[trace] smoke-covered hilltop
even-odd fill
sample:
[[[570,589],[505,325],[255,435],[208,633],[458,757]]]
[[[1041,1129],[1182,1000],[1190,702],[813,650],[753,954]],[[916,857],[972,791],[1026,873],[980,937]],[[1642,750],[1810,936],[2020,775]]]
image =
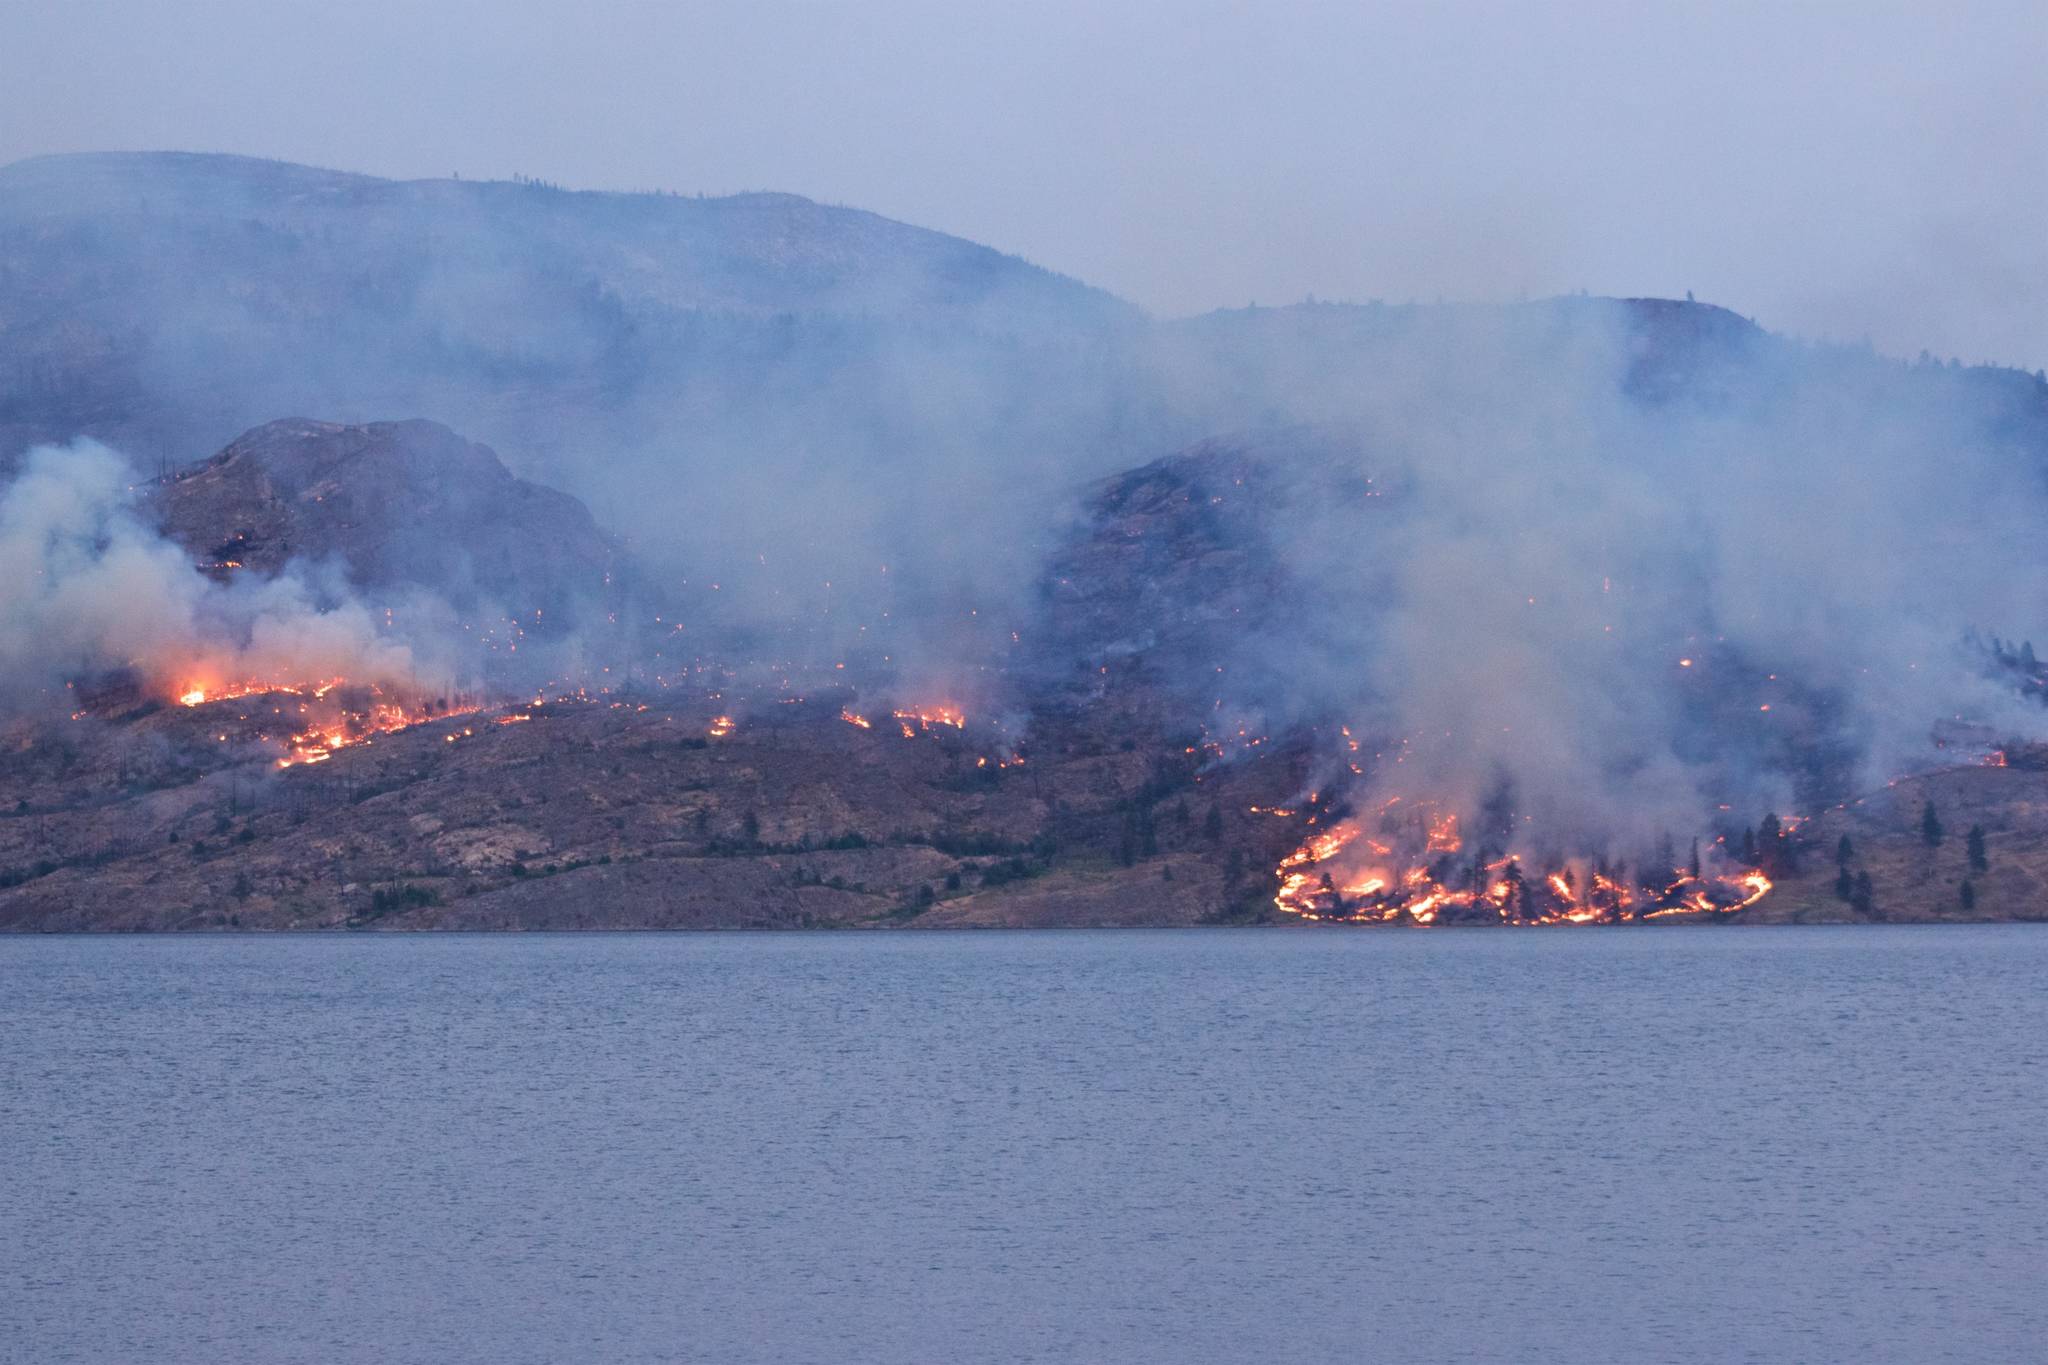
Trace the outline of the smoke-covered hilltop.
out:
[[[1308,368],[1243,381],[1295,395],[1287,413],[1315,421],[1215,442],[1102,485],[1050,575],[1048,629],[1063,646],[1102,661],[1140,657],[1237,731],[1342,721],[1400,748],[1378,771],[1346,758],[1329,780],[1444,800],[1468,812],[1503,786],[1546,838],[1568,846],[1705,828],[1716,810],[1801,809],[1930,761],[1929,726],[1940,717],[2026,731],[2039,715],[1972,638],[2035,632],[2048,586],[2039,533],[2048,505],[2048,386],[2027,375],[1895,364],[1862,353],[1798,347],[1702,305],[1564,300],[1510,310],[1309,310],[1237,320],[1260,344],[1204,337],[1213,355],[1279,356]]]
[[[281,763],[347,761],[355,743],[526,687],[633,689],[631,704],[712,707],[715,739],[817,715],[917,741],[972,714],[985,763],[937,782],[1013,784],[1038,735],[1061,735],[1063,777],[1005,825],[1004,846],[1143,853],[1177,784],[1253,766],[1259,818],[1310,821],[1327,884],[1296,883],[1293,910],[1459,905],[1490,915],[1506,865],[1557,870],[1557,906],[1607,916],[1586,888],[1633,877],[1642,912],[1735,905],[1765,814],[1809,815],[1956,755],[2035,735],[2040,681],[2024,664],[2048,597],[2048,380],[1789,340],[1706,303],[1573,297],[1506,306],[1297,305],[1159,322],[1084,286],[956,239],[778,195],[707,201],[449,181],[394,183],[229,157],[56,157],[0,170],[0,455],[14,464],[0,547],[35,582],[4,622],[13,687],[48,697],[87,674],[138,670],[165,691],[191,659],[244,696],[352,677],[383,691],[268,738]],[[1127,823],[1122,838],[1074,828],[1075,791],[1120,730],[1139,757],[1088,808]],[[1225,826],[1213,868],[1219,905],[1239,905],[1264,836],[1240,842]],[[880,837],[887,819],[823,803],[839,823],[794,838]],[[1698,838],[1706,866],[1673,867]]]
[[[90,436],[128,453],[148,471],[206,457],[243,431],[287,414],[354,422],[427,415],[504,452],[517,473],[575,493],[673,579],[715,577],[763,616],[815,618],[854,596],[871,616],[900,585],[950,598],[961,568],[985,559],[949,528],[1013,487],[1017,465],[1071,466],[1122,418],[1112,339],[1143,321],[1137,310],[1099,291],[958,238],[779,193],[703,199],[661,194],[571,193],[533,183],[399,182],[220,155],[129,154],[40,158],[0,170],[0,467],[34,445]],[[885,584],[879,572],[909,521],[922,529]]]

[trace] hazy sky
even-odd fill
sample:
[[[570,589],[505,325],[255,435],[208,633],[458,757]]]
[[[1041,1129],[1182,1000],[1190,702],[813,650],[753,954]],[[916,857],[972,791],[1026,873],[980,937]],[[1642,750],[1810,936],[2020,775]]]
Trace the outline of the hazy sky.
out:
[[[1414,4],[972,3],[556,3],[0,0],[0,162],[47,151],[118,148],[229,150],[391,175],[538,176],[576,188],[786,189],[964,235],[1107,287],[1163,314],[1320,298],[1502,298],[1570,291],[1699,295],[1796,335],[1870,336],[1881,349],[2048,367],[2048,0],[1989,3]]]

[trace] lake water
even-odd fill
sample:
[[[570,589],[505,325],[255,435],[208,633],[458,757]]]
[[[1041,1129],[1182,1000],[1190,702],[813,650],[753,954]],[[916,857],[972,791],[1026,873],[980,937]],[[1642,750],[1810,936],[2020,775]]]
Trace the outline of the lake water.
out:
[[[245,937],[0,939],[0,1360],[29,1362],[1240,1361],[2024,1361],[2048,1349],[2048,931],[2003,926],[1748,930]]]

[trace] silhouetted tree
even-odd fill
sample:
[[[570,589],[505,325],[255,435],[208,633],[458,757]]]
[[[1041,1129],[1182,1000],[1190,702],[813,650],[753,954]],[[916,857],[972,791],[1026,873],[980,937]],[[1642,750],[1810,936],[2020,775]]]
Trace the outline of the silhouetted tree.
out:
[[[1509,918],[1516,919],[1528,918],[1530,895],[1526,881],[1517,862],[1509,862],[1503,878],[1509,887],[1506,910]]]
[[[1688,874],[1692,879],[1697,880],[1701,877],[1702,869],[1700,850],[1698,838],[1693,838],[1691,845],[1690,854],[1687,868]]]
[[[1959,896],[1961,907],[1964,911],[1974,910],[1976,902],[1976,896],[1973,885],[1969,880],[1965,879],[1960,885]]]
[[[1937,847],[1943,842],[1944,830],[1936,812],[1934,803],[1930,800],[1924,803],[1921,821],[1921,830],[1924,841],[1931,847]]]
[[[1867,916],[1873,913],[1874,905],[1873,885],[1869,875],[1867,871],[1858,873],[1854,881],[1851,898],[1851,906],[1856,912]]]
[[[1851,900],[1854,894],[1854,880],[1847,867],[1843,866],[1839,870],[1834,889],[1837,898],[1846,902]]]
[[[1853,847],[1850,837],[1845,833],[1838,839],[1837,852],[1838,866],[1845,866],[1853,859]]]
[[[1975,872],[1983,872],[1988,870],[1988,865],[1985,835],[1981,825],[1972,824],[1967,834],[1967,855],[1969,868]]]
[[[1793,870],[1794,858],[1794,843],[1774,812],[1767,812],[1759,826],[1756,856],[1757,864],[1773,877],[1785,875]]]

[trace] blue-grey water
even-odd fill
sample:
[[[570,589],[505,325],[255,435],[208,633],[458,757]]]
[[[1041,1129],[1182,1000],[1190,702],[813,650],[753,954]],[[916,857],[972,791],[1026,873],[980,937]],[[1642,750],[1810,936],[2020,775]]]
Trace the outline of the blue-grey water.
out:
[[[25,1362],[1242,1361],[2023,1361],[2048,1351],[2048,932],[2016,927],[1800,930],[70,938],[0,940],[0,1359]]]

